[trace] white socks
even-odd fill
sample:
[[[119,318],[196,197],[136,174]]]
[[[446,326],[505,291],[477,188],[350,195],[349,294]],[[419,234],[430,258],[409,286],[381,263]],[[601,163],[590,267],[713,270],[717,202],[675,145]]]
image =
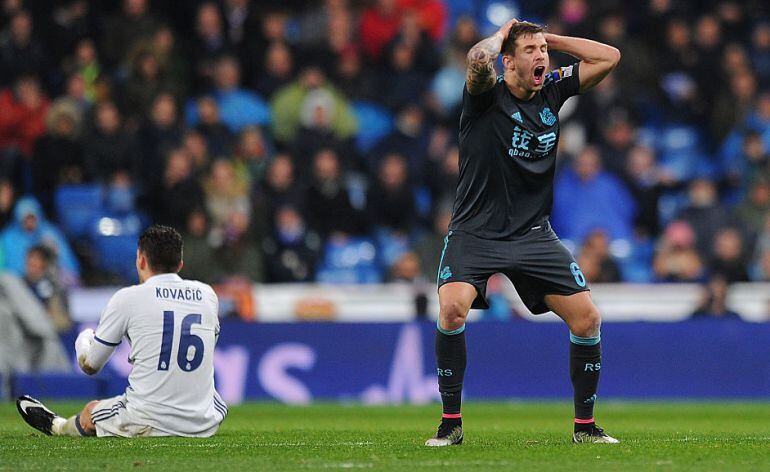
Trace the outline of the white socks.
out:
[[[83,436],[75,423],[78,419],[78,416],[73,416],[68,419],[58,416],[54,418],[51,430],[54,436],[60,436],[79,437]]]

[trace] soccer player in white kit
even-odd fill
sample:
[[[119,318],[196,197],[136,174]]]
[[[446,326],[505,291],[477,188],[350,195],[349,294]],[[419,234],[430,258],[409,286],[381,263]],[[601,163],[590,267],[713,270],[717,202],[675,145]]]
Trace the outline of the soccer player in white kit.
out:
[[[80,413],[67,419],[56,415],[37,400],[26,395],[17,399],[18,410],[28,424],[48,435],[73,436],[118,436],[122,437],[165,436],[210,437],[216,432],[229,411],[214,387],[214,349],[219,334],[218,299],[212,288],[204,283],[181,279],[178,274],[182,267],[182,239],[177,231],[169,227],[155,225],[144,231],[139,240],[136,261],[140,284],[119,290],[110,300],[95,332],[89,329],[81,332],[76,341],[77,360],[82,370],[89,375],[98,373],[124,337],[131,347],[129,362],[133,364],[128,387],[124,394],[113,398],[90,401]]]

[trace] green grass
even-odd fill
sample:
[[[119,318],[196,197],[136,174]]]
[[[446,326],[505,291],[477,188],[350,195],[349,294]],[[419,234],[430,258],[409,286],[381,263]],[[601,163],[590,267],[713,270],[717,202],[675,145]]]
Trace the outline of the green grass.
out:
[[[220,472],[239,470],[345,469],[414,470],[441,470],[448,466],[456,470],[662,470],[770,470],[770,403],[604,403],[599,408],[601,425],[623,442],[619,445],[574,445],[570,443],[571,407],[564,403],[469,403],[464,409],[465,444],[457,447],[434,449],[421,445],[435,428],[438,407],[367,407],[324,404],[310,407],[289,407],[265,403],[233,407],[218,435],[209,439],[157,438],[130,439],[58,438],[42,436],[23,423],[12,404],[0,404],[0,470],[216,470]],[[78,404],[50,404],[59,414],[75,414]]]

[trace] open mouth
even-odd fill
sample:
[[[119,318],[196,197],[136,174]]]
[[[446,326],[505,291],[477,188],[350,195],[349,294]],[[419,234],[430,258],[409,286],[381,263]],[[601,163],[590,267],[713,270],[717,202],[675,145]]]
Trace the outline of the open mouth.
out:
[[[543,83],[545,70],[545,66],[537,66],[534,70],[534,76],[533,74],[535,85],[539,85]]]

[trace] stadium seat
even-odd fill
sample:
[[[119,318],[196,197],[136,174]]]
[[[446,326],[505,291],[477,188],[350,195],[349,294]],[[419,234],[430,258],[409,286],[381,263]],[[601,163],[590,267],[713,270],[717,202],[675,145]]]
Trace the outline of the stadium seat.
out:
[[[386,270],[396,262],[401,255],[409,250],[409,237],[384,229],[377,231],[376,237],[378,252],[378,260],[381,267]]]
[[[118,276],[126,282],[135,282],[137,278],[135,264],[137,240],[143,226],[141,219],[138,215],[132,214],[127,216],[115,217],[104,215],[92,225],[90,238],[93,246],[97,266],[104,271]]]
[[[369,238],[351,238],[343,240],[332,240],[328,242],[325,249],[324,258],[317,272],[316,280],[320,282],[341,284],[348,283],[377,283],[383,280],[377,264],[377,253],[375,243]]]
[[[710,165],[711,159],[704,153],[702,136],[694,126],[673,123],[669,123],[660,129],[649,129],[640,131],[639,139],[657,150],[659,158],[659,164],[678,180],[690,180],[699,175],[707,175],[714,169]]]
[[[370,102],[360,101],[352,102],[352,109],[360,126],[359,127],[356,144],[358,149],[362,152],[366,152],[372,149],[378,142],[392,131],[393,127],[393,115],[381,106]]]
[[[650,239],[641,240],[637,239],[630,242],[630,251],[622,257],[616,257],[621,272],[623,281],[633,283],[651,283],[653,280],[652,263],[654,255],[654,242]]]
[[[62,185],[55,191],[54,203],[59,223],[66,235],[72,238],[81,238],[87,236],[90,228],[94,222],[103,211],[102,200],[102,188],[98,185]]]

